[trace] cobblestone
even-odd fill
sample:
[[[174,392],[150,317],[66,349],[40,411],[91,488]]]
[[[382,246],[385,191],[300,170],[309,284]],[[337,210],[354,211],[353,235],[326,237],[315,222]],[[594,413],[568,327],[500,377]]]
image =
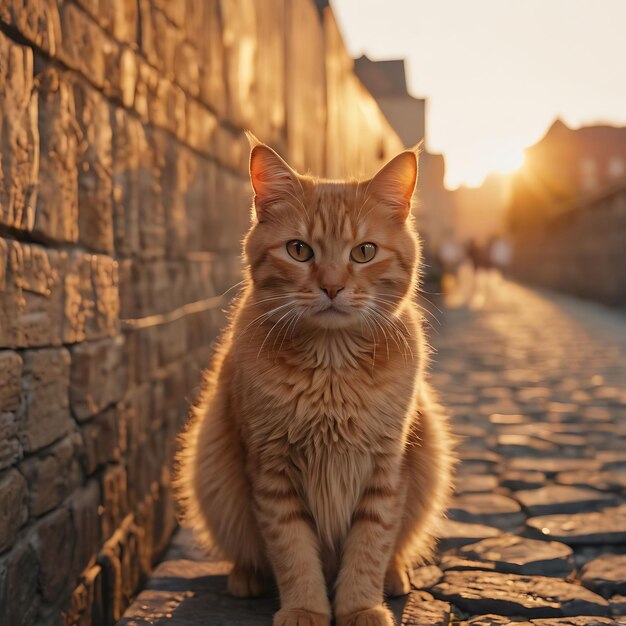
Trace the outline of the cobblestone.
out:
[[[466,560],[462,568],[493,569],[500,572],[521,574],[566,577],[573,571],[572,549],[562,543],[539,541],[513,535],[506,534],[497,537],[486,539],[477,543],[465,546],[458,551],[458,556],[448,558]],[[460,569],[454,566],[449,561],[447,569]]]
[[[609,605],[605,599],[581,586],[552,578],[537,576],[527,576],[477,571],[451,571],[445,573],[442,581],[432,588],[433,594],[437,597],[451,602],[465,611],[476,613],[487,610],[492,610],[504,615],[522,615],[529,618],[608,614]]]
[[[615,595],[622,595],[626,594],[626,555],[608,554],[599,557],[587,563],[583,568],[580,574],[581,582],[588,588],[606,597],[611,597]]]
[[[626,611],[624,548],[626,544],[626,407],[624,385],[626,378],[626,314],[567,298],[503,283],[497,294],[481,310],[445,309],[430,336],[437,351],[433,369],[433,380],[452,413],[455,433],[461,436],[459,455],[461,459],[450,516],[441,526],[437,564],[414,569],[412,579],[413,592],[406,600],[389,602],[400,623],[429,625],[455,623],[476,626],[597,626],[615,623]],[[227,564],[203,560],[184,530],[167,558],[121,623],[127,626],[145,623],[176,626],[202,623],[247,625],[270,624],[277,600],[236,601],[224,595]]]

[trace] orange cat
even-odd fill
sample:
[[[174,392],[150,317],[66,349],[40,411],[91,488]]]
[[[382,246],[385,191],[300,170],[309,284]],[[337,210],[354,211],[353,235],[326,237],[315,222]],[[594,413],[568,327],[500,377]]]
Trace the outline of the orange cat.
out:
[[[271,148],[255,142],[249,160],[256,218],[245,240],[246,281],[197,403],[180,454],[179,493],[190,523],[234,564],[228,583],[230,593],[242,597],[261,594],[265,581],[273,576],[280,592],[281,608],[274,617],[274,626],[330,625],[333,613],[338,626],[394,624],[391,612],[383,605],[383,592],[396,596],[409,592],[409,564],[427,558],[450,491],[452,459],[448,422],[424,377],[428,356],[415,297],[421,253],[409,209],[417,175],[416,155],[408,150],[394,158],[370,180],[352,183],[321,180],[297,174]]]

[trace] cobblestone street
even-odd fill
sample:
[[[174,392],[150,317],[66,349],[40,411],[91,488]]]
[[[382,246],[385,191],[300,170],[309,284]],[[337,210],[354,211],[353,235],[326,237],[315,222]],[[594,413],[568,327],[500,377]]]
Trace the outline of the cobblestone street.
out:
[[[431,324],[430,333],[436,351],[432,378],[452,416],[461,460],[454,497],[441,539],[437,564],[413,570],[413,593],[390,603],[400,624],[446,625],[451,621],[479,625],[533,622],[536,626],[626,623],[626,343],[626,313],[558,295],[504,283],[482,309],[444,309]],[[227,563],[205,561],[184,533],[179,533],[170,551],[121,623],[125,626],[151,624],[269,625],[278,600],[234,600],[225,594]]]

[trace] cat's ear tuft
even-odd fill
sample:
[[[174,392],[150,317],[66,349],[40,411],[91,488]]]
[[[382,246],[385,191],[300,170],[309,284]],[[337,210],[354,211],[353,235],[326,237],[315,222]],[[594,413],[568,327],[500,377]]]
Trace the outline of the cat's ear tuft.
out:
[[[254,204],[257,217],[261,222],[266,217],[273,204],[287,196],[294,194],[297,186],[297,174],[289,166],[276,152],[266,145],[258,141],[251,133],[246,133],[251,144],[250,165],[250,178],[255,195]]]
[[[410,212],[411,206],[411,201],[417,181],[418,169],[417,154],[413,151],[405,151],[396,156],[389,162],[371,179],[368,190],[378,201],[394,210],[397,217],[402,221],[406,220]]]

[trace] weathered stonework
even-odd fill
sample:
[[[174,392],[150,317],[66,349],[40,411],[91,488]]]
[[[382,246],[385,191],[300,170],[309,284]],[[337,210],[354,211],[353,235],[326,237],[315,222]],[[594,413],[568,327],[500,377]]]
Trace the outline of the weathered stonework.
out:
[[[223,311],[241,278],[240,241],[250,222],[247,128],[279,150],[299,168],[324,176],[369,174],[403,146],[354,75],[331,11],[310,0],[295,3],[273,0],[262,11],[256,2],[135,0],[14,0],[0,4],[0,261],[0,624],[113,624],[170,540],[175,523],[170,481],[175,442],[225,319]]]

